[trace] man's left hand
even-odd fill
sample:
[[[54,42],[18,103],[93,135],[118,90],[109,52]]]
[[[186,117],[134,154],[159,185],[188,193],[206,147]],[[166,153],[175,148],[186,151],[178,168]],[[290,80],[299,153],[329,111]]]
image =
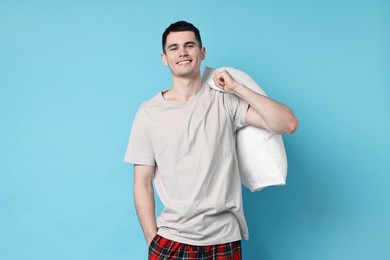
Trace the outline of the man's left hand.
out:
[[[218,71],[214,73],[213,79],[216,86],[225,91],[229,93],[233,93],[236,91],[235,90],[239,84],[238,82],[234,80],[232,76],[225,70],[221,70],[223,71]]]

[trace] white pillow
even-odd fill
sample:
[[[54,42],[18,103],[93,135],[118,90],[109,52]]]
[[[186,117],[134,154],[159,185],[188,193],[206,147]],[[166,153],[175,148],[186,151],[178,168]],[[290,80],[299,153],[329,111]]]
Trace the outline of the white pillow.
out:
[[[251,126],[247,126],[237,131],[236,144],[237,155],[241,180],[244,185],[253,192],[258,191],[268,186],[279,185],[285,185],[287,174],[287,159],[283,142],[282,137],[271,133],[269,131]],[[215,71],[227,70],[232,77],[238,82],[246,86],[256,92],[266,96],[265,92],[261,88],[251,77],[242,71],[231,67],[227,67],[215,68],[205,67],[204,72],[201,79],[212,88],[221,91],[223,91],[214,84],[213,75]]]

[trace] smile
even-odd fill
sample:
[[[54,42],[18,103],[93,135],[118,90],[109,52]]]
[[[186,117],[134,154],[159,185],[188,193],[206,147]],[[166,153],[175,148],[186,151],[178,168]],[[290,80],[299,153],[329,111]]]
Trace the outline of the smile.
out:
[[[185,60],[177,62],[178,65],[190,64],[189,63],[193,60]]]

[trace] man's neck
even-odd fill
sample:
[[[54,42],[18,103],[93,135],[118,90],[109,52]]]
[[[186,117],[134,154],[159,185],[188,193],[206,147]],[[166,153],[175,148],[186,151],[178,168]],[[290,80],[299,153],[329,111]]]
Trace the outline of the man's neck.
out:
[[[194,78],[181,78],[173,77],[172,80],[172,88],[167,91],[163,93],[164,99],[168,101],[168,102],[179,103],[184,103],[191,99],[191,98],[197,94],[202,87],[202,80],[200,76],[200,75]]]

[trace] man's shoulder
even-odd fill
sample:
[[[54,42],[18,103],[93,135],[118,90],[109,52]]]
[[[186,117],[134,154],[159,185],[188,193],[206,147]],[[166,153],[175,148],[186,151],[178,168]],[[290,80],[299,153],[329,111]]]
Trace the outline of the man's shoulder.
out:
[[[216,100],[221,100],[223,105],[225,102],[227,98],[228,100],[238,98],[235,94],[229,93],[222,90],[216,87],[213,87],[209,85],[206,83],[204,83],[204,87],[208,90],[206,91],[205,91],[210,98]]]
[[[158,92],[156,95],[140,104],[139,110],[147,110],[157,106],[161,105],[161,92]]]
[[[158,94],[153,97],[141,103],[138,108],[135,117],[134,121],[141,121],[144,123],[150,118],[153,113],[154,115],[153,111],[155,110],[154,107],[156,107],[158,103],[158,98],[159,94]]]

